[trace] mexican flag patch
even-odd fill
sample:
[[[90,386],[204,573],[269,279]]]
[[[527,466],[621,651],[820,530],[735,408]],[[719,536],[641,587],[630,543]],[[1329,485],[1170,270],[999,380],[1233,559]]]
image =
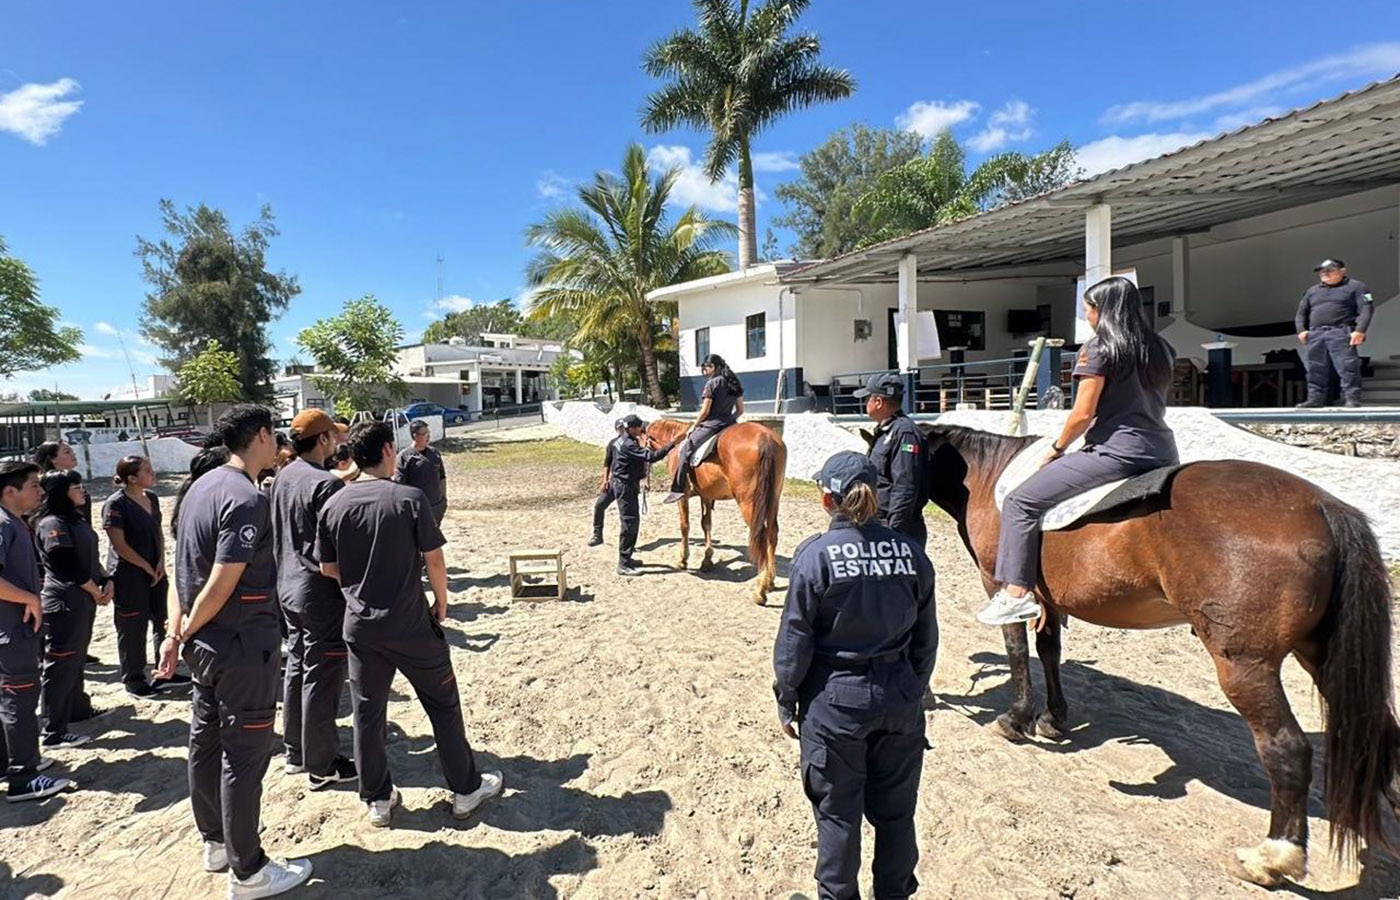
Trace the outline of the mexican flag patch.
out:
[[[901,445],[901,452],[912,453],[917,452],[917,446],[913,443],[906,443]]]

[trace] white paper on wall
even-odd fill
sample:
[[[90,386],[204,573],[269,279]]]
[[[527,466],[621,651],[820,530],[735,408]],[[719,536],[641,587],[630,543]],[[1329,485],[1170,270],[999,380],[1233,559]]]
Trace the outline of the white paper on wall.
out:
[[[917,360],[936,359],[941,358],[941,343],[933,311],[919,311],[916,316],[915,328],[917,337],[918,353]],[[897,313],[895,317],[897,348],[897,357],[902,358],[904,354],[904,343],[903,316]]]

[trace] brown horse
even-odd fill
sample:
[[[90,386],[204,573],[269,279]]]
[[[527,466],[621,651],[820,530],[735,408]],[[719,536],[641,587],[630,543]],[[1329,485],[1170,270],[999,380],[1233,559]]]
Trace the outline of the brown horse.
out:
[[[685,497],[678,502],[681,537],[679,567],[683,569],[688,565],[689,497],[698,494],[701,504],[701,522],[705,540],[705,549],[700,568],[705,571],[713,565],[712,512],[715,501],[735,499],[749,528],[748,552],[750,560],[758,570],[754,602],[764,606],[768,592],[774,585],[779,503],[784,483],[787,452],[781,437],[771,429],[758,423],[746,422],[727,427],[721,432],[714,453],[693,471],[693,480],[686,485]],[[688,423],[661,418],[646,427],[650,446],[659,446],[681,438]],[[673,476],[681,462],[679,446],[667,456],[668,471]]]
[[[1393,850],[1382,828],[1382,806],[1400,801],[1396,783],[1400,738],[1392,701],[1390,581],[1378,544],[1364,514],[1296,475],[1245,460],[1192,463],[1176,472],[1167,493],[1043,535],[1042,572],[1035,592],[1050,613],[1035,640],[1045,673],[1047,711],[1034,717],[1026,628],[1003,628],[1016,700],[993,726],[1004,737],[1023,740],[1034,730],[1051,739],[1063,738],[1067,707],[1059,679],[1062,615],[1117,629],[1189,625],[1211,654],[1224,693],[1248,725],[1272,787],[1269,837],[1256,847],[1238,849],[1236,874],[1267,887],[1305,875],[1311,747],[1290,708],[1280,680],[1280,663],[1292,653],[1316,684],[1325,704],[1325,805],[1337,854],[1357,850],[1361,838],[1376,849]],[[930,499],[953,517],[991,595],[999,531],[993,487],[1012,457],[1032,440],[946,426],[927,426]]]

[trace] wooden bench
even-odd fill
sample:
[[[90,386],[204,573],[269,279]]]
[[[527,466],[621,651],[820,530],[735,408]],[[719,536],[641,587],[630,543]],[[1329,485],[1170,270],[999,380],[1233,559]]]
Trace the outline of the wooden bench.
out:
[[[527,583],[527,578],[548,578],[552,576],[557,582],[557,592],[552,597],[556,599],[564,600],[567,589],[565,565],[562,560],[563,549],[525,549],[511,552],[508,556],[511,599],[549,599],[551,595],[529,596],[524,593],[527,588],[552,588],[556,586],[545,583]]]

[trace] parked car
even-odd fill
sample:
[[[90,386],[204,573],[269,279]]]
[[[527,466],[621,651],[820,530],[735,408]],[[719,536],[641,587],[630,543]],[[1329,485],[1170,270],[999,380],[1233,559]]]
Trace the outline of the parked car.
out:
[[[416,403],[405,408],[402,413],[410,420],[426,416],[441,415],[444,421],[444,426],[466,424],[471,421],[471,414],[468,410],[461,408],[450,408],[431,403]]]

